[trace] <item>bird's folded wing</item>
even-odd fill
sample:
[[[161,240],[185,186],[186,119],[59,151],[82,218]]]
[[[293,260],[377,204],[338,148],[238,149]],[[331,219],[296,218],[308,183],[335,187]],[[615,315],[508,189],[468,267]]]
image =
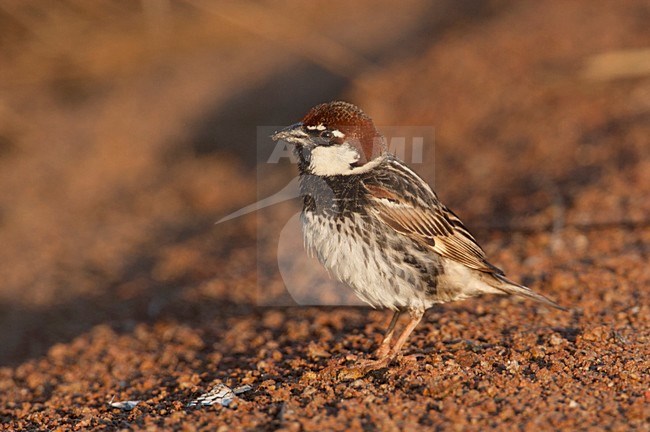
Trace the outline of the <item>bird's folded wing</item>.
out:
[[[458,262],[470,268],[494,274],[503,275],[502,271],[488,262],[484,252],[456,215],[440,203],[427,207],[419,204],[413,200],[409,200],[384,185],[365,184],[372,210],[378,218],[398,232],[407,236],[427,246],[440,255]]]

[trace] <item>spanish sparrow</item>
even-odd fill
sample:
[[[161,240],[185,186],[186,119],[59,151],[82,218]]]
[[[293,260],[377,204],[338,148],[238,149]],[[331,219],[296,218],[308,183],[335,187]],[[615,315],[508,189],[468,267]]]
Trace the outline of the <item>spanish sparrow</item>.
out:
[[[486,293],[519,295],[559,308],[554,302],[526,287],[510,281],[501,270],[488,262],[484,252],[457,216],[441,202],[431,187],[403,162],[388,152],[385,140],[375,127],[370,117],[350,103],[338,101],[317,105],[301,121],[274,134],[272,139],[285,141],[293,145],[298,161],[303,208],[301,217],[305,246],[333,275],[353,289],[357,296],[375,308],[393,309],[394,313],[384,338],[376,353],[377,360],[364,363],[365,371],[387,366],[397,355],[427,309],[436,304],[460,300]],[[406,311],[410,319],[395,342],[391,345],[398,317]]]

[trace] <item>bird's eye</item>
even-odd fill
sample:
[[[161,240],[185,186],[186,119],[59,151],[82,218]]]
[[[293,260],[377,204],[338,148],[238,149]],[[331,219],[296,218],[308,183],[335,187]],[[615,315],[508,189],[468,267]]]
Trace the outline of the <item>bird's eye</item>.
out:
[[[332,132],[328,130],[325,130],[320,133],[320,137],[327,139],[331,139],[333,137],[333,133]]]

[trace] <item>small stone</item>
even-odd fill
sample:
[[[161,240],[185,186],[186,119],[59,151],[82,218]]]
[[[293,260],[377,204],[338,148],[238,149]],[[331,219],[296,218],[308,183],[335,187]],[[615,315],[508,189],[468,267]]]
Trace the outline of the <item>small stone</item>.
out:
[[[189,403],[188,407],[206,406],[210,406],[215,404],[219,404],[225,407],[229,407],[235,398],[235,393],[227,386],[223,384],[217,384],[208,392],[203,394]]]
[[[549,342],[550,340],[551,345],[556,346],[561,345],[564,341],[564,339],[560,336],[556,334],[551,335]]]

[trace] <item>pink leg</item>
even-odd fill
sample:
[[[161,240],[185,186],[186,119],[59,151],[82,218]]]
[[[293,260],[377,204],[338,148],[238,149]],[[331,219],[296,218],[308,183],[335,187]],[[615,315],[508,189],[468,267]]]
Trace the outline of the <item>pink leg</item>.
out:
[[[398,320],[402,313],[401,311],[395,311],[386,332],[383,340],[381,344],[375,353],[377,358],[382,358],[389,354],[391,348],[390,343],[394,334],[396,323],[397,325]]]
[[[424,310],[409,310],[410,319],[391,350],[390,351],[387,356],[388,356],[390,360],[394,359],[399,353],[404,344],[410,335],[421,320],[424,314]]]
[[[422,318],[425,310],[409,310],[409,314],[410,318],[404,329],[400,335],[394,346],[381,356],[378,356],[377,360],[368,360],[360,362],[356,366],[341,368],[336,371],[336,377],[339,379],[357,379],[362,377],[372,371],[386,367],[395,359],[408,338]],[[392,329],[389,325],[389,334],[394,330],[394,324]],[[390,324],[397,321],[394,316]]]

